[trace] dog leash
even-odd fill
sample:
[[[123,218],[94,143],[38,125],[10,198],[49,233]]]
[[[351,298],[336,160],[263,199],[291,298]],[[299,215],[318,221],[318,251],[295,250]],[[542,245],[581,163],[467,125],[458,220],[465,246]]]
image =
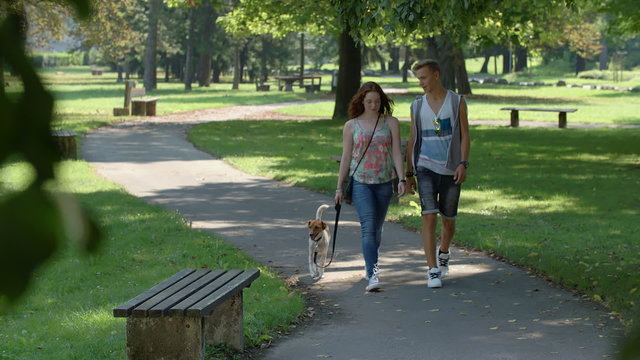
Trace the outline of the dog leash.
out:
[[[333,237],[332,253],[329,262],[325,265],[318,265],[316,261],[317,256],[317,252],[314,253],[314,264],[322,268],[327,268],[332,262],[334,258],[335,248],[335,247],[337,240],[337,231],[340,213],[341,208],[341,204],[339,202],[335,204],[335,208],[336,212],[334,228]]]

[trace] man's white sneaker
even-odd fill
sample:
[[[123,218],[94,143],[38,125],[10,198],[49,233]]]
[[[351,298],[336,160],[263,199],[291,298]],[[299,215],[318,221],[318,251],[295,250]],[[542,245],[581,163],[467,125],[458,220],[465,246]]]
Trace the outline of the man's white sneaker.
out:
[[[442,287],[441,274],[442,274],[440,269],[438,268],[433,268],[428,271],[427,276],[427,286],[430,288],[438,288]]]
[[[448,275],[449,271],[449,265],[448,267],[450,257],[450,253],[443,253],[438,250],[438,267],[441,271],[441,277],[443,278]]]

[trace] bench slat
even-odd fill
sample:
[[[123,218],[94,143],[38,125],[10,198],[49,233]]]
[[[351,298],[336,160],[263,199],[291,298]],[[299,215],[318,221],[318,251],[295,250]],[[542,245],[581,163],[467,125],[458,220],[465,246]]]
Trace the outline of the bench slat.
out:
[[[161,302],[153,306],[148,312],[148,317],[158,317],[168,312],[169,308],[189,297],[205,286],[218,278],[226,272],[223,270],[215,270],[208,273],[192,283],[177,293],[170,296]]]
[[[126,317],[130,315],[133,308],[146,301],[153,296],[169,287],[181,279],[195,271],[195,269],[185,269],[175,274],[166,280],[154,286],[143,293],[133,298],[122,304],[113,310],[114,317]]]
[[[183,289],[195,281],[207,274],[211,270],[196,270],[196,271],[184,277],[172,285],[160,292],[143,303],[137,306],[132,311],[131,315],[135,317],[144,317],[148,316],[148,310],[168,297]]]
[[[502,108],[499,110],[518,111],[537,111],[558,112],[575,112],[578,110],[576,109],[562,109],[542,108],[535,108],[515,107],[504,107],[506,108]]]
[[[187,309],[185,316],[204,316],[212,311],[216,306],[230,297],[242,291],[246,287],[247,287],[260,275],[260,271],[257,269],[251,269],[243,272],[231,281],[227,283],[218,290]]]
[[[133,102],[139,102],[144,103],[156,101],[160,98],[157,97],[155,98],[138,98],[130,100]]]
[[[176,315],[187,316],[187,310],[194,304],[213,293],[218,292],[220,288],[242,273],[242,270],[236,269],[227,271],[215,280],[191,295],[190,297],[173,306],[165,312],[165,315]],[[200,316],[199,314],[194,316]]]
[[[131,88],[131,97],[138,97],[145,96],[146,94],[146,92],[144,88]]]

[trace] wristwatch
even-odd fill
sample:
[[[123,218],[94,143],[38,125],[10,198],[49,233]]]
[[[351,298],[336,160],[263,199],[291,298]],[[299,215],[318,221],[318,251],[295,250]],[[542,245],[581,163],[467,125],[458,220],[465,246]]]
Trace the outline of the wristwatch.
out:
[[[470,167],[469,166],[469,162],[467,161],[461,161],[458,163],[462,165],[466,168]]]

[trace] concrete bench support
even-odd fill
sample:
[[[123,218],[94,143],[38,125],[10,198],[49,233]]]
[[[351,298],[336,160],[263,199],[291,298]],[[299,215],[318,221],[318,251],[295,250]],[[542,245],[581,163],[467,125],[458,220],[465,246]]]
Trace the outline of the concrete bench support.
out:
[[[244,345],[243,322],[243,289],[249,286],[259,275],[259,269],[241,270],[222,270],[186,269],[114,309],[114,317],[127,317],[127,355],[129,359],[204,359],[205,344],[226,344],[238,350],[242,350]]]

